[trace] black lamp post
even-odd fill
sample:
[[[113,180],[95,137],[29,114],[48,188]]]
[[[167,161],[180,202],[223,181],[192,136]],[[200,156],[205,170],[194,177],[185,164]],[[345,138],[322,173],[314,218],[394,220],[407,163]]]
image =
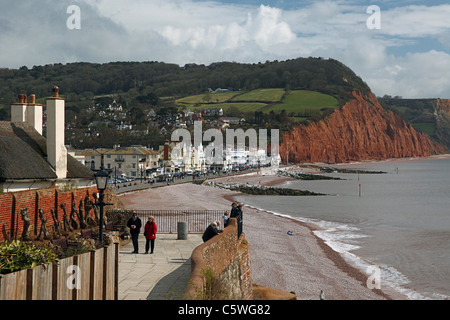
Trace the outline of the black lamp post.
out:
[[[103,234],[104,210],[104,206],[108,205],[112,205],[112,204],[104,202],[104,190],[106,189],[108,180],[108,173],[104,170],[103,166],[102,166],[100,171],[99,171],[94,174],[95,176],[98,192],[99,190],[99,200],[94,204],[100,207],[100,211],[99,234],[100,232],[99,239],[100,243],[103,244]]]

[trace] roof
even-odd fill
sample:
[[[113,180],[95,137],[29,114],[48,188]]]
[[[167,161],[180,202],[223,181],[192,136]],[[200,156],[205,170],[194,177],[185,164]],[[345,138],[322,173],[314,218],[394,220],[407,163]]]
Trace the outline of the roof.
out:
[[[41,135],[32,127],[25,123],[18,123],[0,121],[0,181],[11,180],[44,179],[57,179],[56,174],[47,161],[47,151],[46,138]],[[67,154],[67,178],[94,178],[93,172],[71,156]]]
[[[76,153],[77,155],[92,156],[101,156],[102,154],[107,155],[156,155],[160,153],[149,149],[145,147],[139,146],[134,146],[132,147],[118,147],[114,149],[109,149],[103,148],[93,149],[77,150]]]

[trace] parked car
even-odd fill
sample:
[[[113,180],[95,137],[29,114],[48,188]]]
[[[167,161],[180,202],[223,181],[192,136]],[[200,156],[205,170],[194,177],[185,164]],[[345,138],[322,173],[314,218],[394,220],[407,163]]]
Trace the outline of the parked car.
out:
[[[185,174],[181,172],[177,172],[173,173],[173,178],[183,178]]]

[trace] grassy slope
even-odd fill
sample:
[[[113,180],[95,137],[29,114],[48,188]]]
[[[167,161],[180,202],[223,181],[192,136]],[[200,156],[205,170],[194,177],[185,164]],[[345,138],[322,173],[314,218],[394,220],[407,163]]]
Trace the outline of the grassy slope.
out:
[[[280,112],[284,109],[288,112],[299,112],[315,110],[319,111],[323,108],[338,108],[338,101],[334,97],[317,92],[305,90],[295,90],[288,93],[283,102],[281,102],[286,92],[283,89],[277,88],[271,89],[257,89],[249,92],[233,91],[222,93],[218,93],[204,94],[186,97],[175,101],[185,108],[189,108],[195,110],[200,110],[204,108],[222,108],[226,114],[227,108],[235,107],[244,112],[250,112],[261,111],[268,113],[271,111]]]
[[[338,107],[338,101],[334,97],[320,93],[312,91],[304,90],[295,90],[286,96],[284,103],[280,104],[276,104],[269,107],[264,110],[266,112],[270,112],[271,110],[278,111],[285,109],[288,113],[292,112],[296,112],[308,110],[316,110],[320,111],[320,109],[325,108],[333,108],[333,109]]]

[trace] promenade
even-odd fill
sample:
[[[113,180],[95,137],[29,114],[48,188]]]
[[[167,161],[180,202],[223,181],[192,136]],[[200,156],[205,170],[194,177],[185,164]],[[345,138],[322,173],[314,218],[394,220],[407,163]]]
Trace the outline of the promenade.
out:
[[[119,300],[174,300],[181,299],[186,289],[191,273],[191,256],[192,252],[198,245],[202,244],[201,234],[189,234],[187,240],[177,240],[177,234],[157,234],[157,238],[155,242],[154,254],[145,254],[145,237],[140,233],[139,240],[139,254],[132,253],[133,247],[131,241],[119,249],[119,277],[118,296]]]
[[[191,262],[190,258],[193,250],[203,242],[201,238],[202,234],[188,234],[188,240],[177,240],[177,234],[157,234],[154,254],[145,254],[145,238],[141,232],[139,239],[139,254],[132,254],[133,246],[131,241],[119,249],[119,281],[118,296],[119,300],[173,300],[180,299],[184,293],[191,275]],[[158,182],[151,184],[147,182],[136,181],[132,183],[122,184],[116,190],[116,194],[125,194],[132,195],[139,191],[168,187],[166,182]],[[204,175],[200,178],[216,178],[237,176],[254,172],[254,170],[247,170],[242,172],[235,172],[225,175],[216,175],[212,174]],[[182,179],[176,179],[170,185],[190,184],[194,178],[190,175]],[[151,207],[156,208],[154,202]],[[168,204],[164,201],[166,209]],[[165,199],[171,196],[165,195]],[[185,202],[182,207],[186,206]]]

